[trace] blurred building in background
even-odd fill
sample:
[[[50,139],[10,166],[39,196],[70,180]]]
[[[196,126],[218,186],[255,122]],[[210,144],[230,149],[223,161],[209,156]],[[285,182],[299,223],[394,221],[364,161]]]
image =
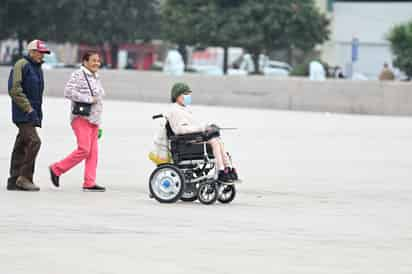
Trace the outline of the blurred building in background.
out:
[[[348,70],[362,74],[369,78],[376,79],[385,61],[391,66],[393,58],[386,36],[393,26],[412,20],[412,1],[371,1],[315,0],[318,7],[331,20],[330,31],[330,40],[322,45],[318,45],[313,52],[296,52],[290,59],[286,50],[279,50],[263,53],[271,58],[267,62],[266,71],[274,71],[274,74],[278,75],[291,70],[290,65],[294,66],[319,57],[323,61],[334,67],[339,66],[348,74]],[[54,54],[46,60],[50,68],[66,66],[70,67],[79,65],[81,56],[86,50],[93,49],[99,51],[105,67],[112,68],[146,70],[161,67],[170,44],[155,40],[148,43],[139,42],[118,44],[117,64],[113,64],[113,57],[110,53],[112,45],[107,44],[94,47],[84,44],[72,44],[68,43],[58,44],[47,41]],[[223,49],[219,47],[212,47],[201,49],[187,47],[186,69],[218,75],[222,74]],[[9,39],[0,42],[0,64],[10,65],[18,56],[17,52],[18,44],[16,40]],[[240,48],[229,48],[228,63],[232,73],[239,74],[238,70],[248,53]],[[357,41],[355,51],[353,41]]]
[[[344,1],[316,0],[318,5],[322,11],[326,12],[331,20],[331,32],[330,41],[320,46],[321,56],[323,60],[332,65],[339,65],[347,70],[351,67],[352,59],[352,41],[356,38],[358,42],[357,59],[353,64],[353,70],[364,75],[368,78],[376,79],[379,74],[383,64],[386,62],[391,64],[393,59],[390,48],[390,44],[385,38],[393,26],[412,20],[412,1]]]

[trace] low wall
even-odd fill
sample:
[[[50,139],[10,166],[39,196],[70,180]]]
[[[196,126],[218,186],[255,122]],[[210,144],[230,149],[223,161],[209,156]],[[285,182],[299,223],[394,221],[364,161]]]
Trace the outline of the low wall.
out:
[[[328,80],[321,82],[310,81],[303,78],[279,78],[256,76],[228,76],[224,77],[196,75],[186,75],[178,77],[167,76],[159,72],[101,70],[101,75],[108,99],[130,100],[154,102],[169,102],[171,86],[177,81],[183,81],[188,83],[194,91],[194,103],[205,105],[214,105],[257,108],[265,108],[289,110],[331,112],[389,115],[412,115],[412,83],[396,82],[362,81]],[[73,70],[66,69],[44,70],[46,85],[46,95],[62,97],[64,86]],[[3,86],[2,91],[6,92],[7,79],[10,68],[2,67],[0,71],[0,82]]]

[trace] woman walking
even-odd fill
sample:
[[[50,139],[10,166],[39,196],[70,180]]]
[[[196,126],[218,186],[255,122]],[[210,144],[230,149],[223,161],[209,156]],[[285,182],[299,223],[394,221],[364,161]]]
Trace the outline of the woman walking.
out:
[[[98,142],[99,128],[103,106],[102,101],[104,95],[104,91],[98,73],[101,64],[99,56],[97,52],[88,52],[83,55],[81,68],[73,73],[64,90],[64,96],[72,101],[71,125],[77,140],[77,147],[72,153],[62,160],[53,164],[49,168],[52,182],[54,186],[59,187],[59,177],[84,160],[85,164],[83,187],[83,191],[92,191],[101,192],[105,191],[105,187],[96,184],[96,173],[98,158]]]

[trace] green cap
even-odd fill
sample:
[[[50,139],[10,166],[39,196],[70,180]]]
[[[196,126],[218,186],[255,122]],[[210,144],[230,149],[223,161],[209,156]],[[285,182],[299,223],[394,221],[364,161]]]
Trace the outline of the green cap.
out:
[[[190,93],[191,91],[191,90],[187,84],[182,82],[178,82],[173,85],[171,92],[171,98],[172,102],[175,102],[177,98],[178,97],[183,94],[186,93]]]

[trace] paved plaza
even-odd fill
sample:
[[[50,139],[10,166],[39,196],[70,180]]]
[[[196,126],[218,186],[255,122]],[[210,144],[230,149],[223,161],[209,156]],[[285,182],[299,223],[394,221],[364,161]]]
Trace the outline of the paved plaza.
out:
[[[227,149],[232,153],[244,183],[239,185],[236,199],[229,205],[216,204],[209,206],[193,203],[161,204],[148,198],[148,178],[155,166],[147,158],[158,123],[150,119],[153,114],[167,111],[168,106],[163,104],[117,101],[105,101],[104,135],[100,142],[100,155],[97,181],[109,189],[104,193],[83,193],[81,189],[83,166],[78,167],[61,177],[61,189],[53,188],[48,177],[48,165],[68,154],[75,147],[75,139],[69,124],[69,102],[63,99],[46,97],[44,103],[45,115],[44,126],[40,131],[42,145],[37,164],[35,181],[41,188],[40,193],[7,192],[5,188],[12,146],[17,131],[10,121],[10,104],[8,96],[2,95],[0,99],[0,172],[2,179],[0,194],[0,274],[95,274],[152,273],[160,274],[235,273],[312,273],[316,274],[357,273],[390,274],[412,273],[412,118],[344,115],[235,108],[196,106],[192,109],[201,121],[214,122],[223,127],[235,127],[239,130],[222,132]]]

